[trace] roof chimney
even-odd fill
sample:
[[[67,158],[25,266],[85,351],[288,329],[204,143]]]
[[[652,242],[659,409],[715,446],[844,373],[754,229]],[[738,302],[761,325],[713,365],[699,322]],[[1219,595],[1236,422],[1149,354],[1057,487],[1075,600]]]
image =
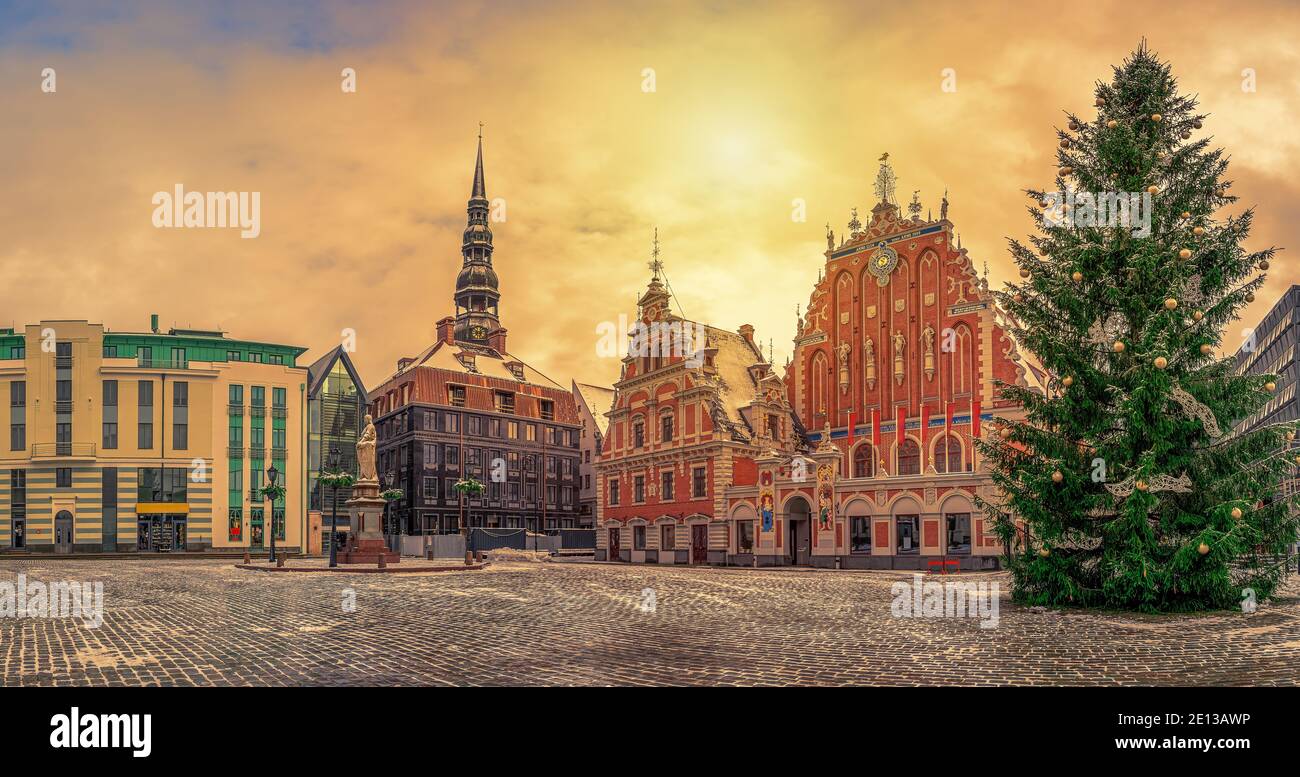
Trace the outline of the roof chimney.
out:
[[[436,332],[437,342],[450,344],[454,342],[454,335],[455,317],[447,316],[437,321],[436,328]]]
[[[488,345],[494,350],[502,354],[506,353],[506,339],[507,329],[498,327],[489,334],[488,339]]]
[[[747,324],[739,326],[738,332],[744,339],[752,345],[754,345],[754,326]]]
[[[159,315],[155,313],[156,314],[151,314],[150,321],[150,326],[151,332],[156,334],[159,333]]]

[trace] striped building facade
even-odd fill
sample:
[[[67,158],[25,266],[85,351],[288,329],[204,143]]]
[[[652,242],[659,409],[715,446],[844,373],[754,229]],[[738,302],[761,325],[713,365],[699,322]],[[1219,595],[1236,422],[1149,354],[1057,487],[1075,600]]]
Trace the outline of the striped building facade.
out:
[[[291,551],[302,547],[305,523],[305,369],[295,365],[302,348],[226,339],[221,332],[190,330],[157,331],[156,320],[148,333],[115,333],[87,321],[43,321],[20,330],[0,330],[0,399],[9,439],[0,441],[0,553],[198,552],[262,547],[274,522],[277,544]],[[287,493],[274,503],[265,501],[260,492],[272,465]]]

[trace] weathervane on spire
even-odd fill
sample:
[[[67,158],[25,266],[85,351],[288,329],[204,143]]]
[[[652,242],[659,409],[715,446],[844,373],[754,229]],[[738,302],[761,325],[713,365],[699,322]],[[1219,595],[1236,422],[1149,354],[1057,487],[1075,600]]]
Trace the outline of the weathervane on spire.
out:
[[[479,128],[478,137],[481,141],[482,137],[482,130],[484,126],[484,124],[481,120],[478,124]]]
[[[881,166],[875,181],[875,195],[884,203],[894,204],[896,180],[896,176],[888,160],[890,153],[886,152],[880,158]]]
[[[659,280],[659,275],[664,265],[659,258],[660,253],[656,227],[654,230],[654,235],[652,249],[652,260],[647,266],[652,270],[654,280]]]

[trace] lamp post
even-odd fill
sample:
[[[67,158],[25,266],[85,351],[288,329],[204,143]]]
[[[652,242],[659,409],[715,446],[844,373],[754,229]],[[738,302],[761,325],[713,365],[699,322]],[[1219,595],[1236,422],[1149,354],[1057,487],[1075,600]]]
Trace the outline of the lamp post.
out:
[[[394,518],[392,515],[391,499],[385,498],[385,522],[390,532],[394,537],[398,536],[397,528],[394,524]],[[386,494],[392,491],[395,480],[395,473],[391,468],[384,476],[386,488]]]
[[[275,502],[277,489],[276,484],[279,473],[273,463],[266,472],[268,480],[269,488],[264,490],[264,497],[268,497],[270,502],[271,522],[271,538],[269,559],[270,563],[275,563],[276,559],[276,547],[275,543],[277,531],[275,516]]]
[[[329,563],[330,568],[337,568],[337,506],[338,486],[336,481],[333,485]],[[328,464],[331,474],[337,473],[339,461],[339,452],[337,446],[331,446],[328,458]]]

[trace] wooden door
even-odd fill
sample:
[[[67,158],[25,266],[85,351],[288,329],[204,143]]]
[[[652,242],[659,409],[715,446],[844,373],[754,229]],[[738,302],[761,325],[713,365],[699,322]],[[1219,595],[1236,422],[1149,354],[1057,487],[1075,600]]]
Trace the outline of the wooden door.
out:
[[[608,556],[609,560],[616,561],[621,560],[620,537],[620,528],[610,528],[609,531]]]
[[[707,563],[708,537],[708,528],[707,524],[696,524],[691,527],[692,532],[691,541],[691,563]]]

